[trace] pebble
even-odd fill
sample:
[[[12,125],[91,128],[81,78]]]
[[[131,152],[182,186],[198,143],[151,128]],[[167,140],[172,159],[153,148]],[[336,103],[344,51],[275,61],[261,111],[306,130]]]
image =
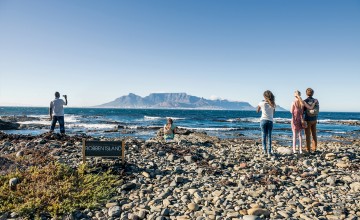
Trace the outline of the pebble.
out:
[[[262,219],[258,216],[254,215],[244,215],[243,218],[243,220],[260,220]]]
[[[199,205],[195,203],[189,203],[188,205],[188,209],[191,211],[197,211],[199,209]]]
[[[9,181],[9,187],[11,190],[15,190],[18,183],[19,183],[19,179],[17,178],[11,178]]]
[[[109,207],[108,214],[110,217],[119,217],[121,213],[121,209],[120,206],[114,206],[110,208]]]

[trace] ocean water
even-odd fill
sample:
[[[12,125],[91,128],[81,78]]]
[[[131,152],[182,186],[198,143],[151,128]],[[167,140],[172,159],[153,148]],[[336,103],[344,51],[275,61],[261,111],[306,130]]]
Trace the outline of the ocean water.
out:
[[[253,111],[208,110],[186,110],[164,109],[110,109],[88,108],[65,108],[65,121],[66,133],[70,135],[85,133],[89,135],[109,137],[134,137],[142,139],[148,139],[155,136],[158,129],[162,127],[166,122],[167,117],[173,118],[176,125],[181,128],[193,129],[199,131],[203,131],[210,135],[216,136],[222,138],[234,138],[242,136],[256,139],[261,137],[261,131],[259,125],[260,114]],[[319,139],[333,139],[340,136],[350,138],[359,138],[360,125],[350,125],[351,122],[360,122],[360,113],[338,112],[320,112],[317,128]],[[26,124],[39,125],[29,129],[5,131],[7,133],[32,134],[34,135],[43,133],[48,131],[50,124],[48,112],[48,108],[42,107],[0,107],[0,116],[26,116],[31,117],[31,120],[20,122],[20,124]],[[288,112],[276,112],[274,118],[273,138],[281,142],[290,142],[292,136],[290,123],[292,115]],[[59,132],[57,127],[55,132]]]

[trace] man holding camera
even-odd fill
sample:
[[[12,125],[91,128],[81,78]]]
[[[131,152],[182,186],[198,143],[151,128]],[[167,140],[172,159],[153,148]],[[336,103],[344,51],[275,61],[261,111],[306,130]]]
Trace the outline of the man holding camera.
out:
[[[62,99],[60,99],[60,94],[59,92],[55,92],[55,98],[50,104],[49,115],[50,113],[50,120],[52,121],[51,125],[50,132],[53,132],[55,128],[56,122],[59,121],[60,128],[60,132],[61,134],[65,134],[64,119],[64,110],[63,106],[68,104],[67,97],[67,95],[63,95],[64,99],[65,97],[65,101]]]

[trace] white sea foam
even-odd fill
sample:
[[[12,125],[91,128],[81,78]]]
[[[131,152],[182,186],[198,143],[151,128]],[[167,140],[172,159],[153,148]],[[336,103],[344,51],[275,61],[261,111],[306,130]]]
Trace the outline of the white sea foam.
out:
[[[219,128],[207,128],[191,127],[187,127],[177,126],[180,128],[192,130],[207,131],[232,131],[239,130],[239,128],[223,128],[225,127]]]
[[[174,121],[177,120],[185,120],[186,118],[172,117],[166,117],[166,119],[169,118],[173,119]]]
[[[24,125],[28,124],[32,124],[45,125],[50,125],[51,123],[51,121],[50,120],[44,121],[46,120],[40,121],[37,120],[33,121],[29,121],[17,122],[20,124],[26,124]]]
[[[279,123],[291,123],[291,119],[289,118],[274,118],[274,122]]]
[[[147,121],[156,120],[164,120],[164,121],[169,118],[173,119],[174,121],[179,120],[184,120],[187,118],[173,117],[168,117],[170,116],[164,117],[148,116],[144,116],[144,120],[149,120]]]
[[[228,122],[236,122],[243,121],[243,119],[239,118],[233,118],[235,119],[231,119],[225,120]]]
[[[338,120],[326,119],[322,119],[317,121],[321,122],[319,123],[329,124],[336,123],[334,124],[339,123],[345,123],[343,124],[350,123],[359,123],[360,121],[360,120]]]
[[[139,126],[133,125],[129,125],[131,126],[126,126],[127,129],[134,129],[134,130],[138,129]]]
[[[45,118],[49,119],[49,115],[47,114],[45,115],[27,115],[28,117],[37,118],[44,119]]]
[[[20,124],[35,124],[46,125],[50,125],[51,123],[49,115],[29,115],[28,117],[34,118],[38,118],[41,120],[33,120],[18,122]],[[65,123],[75,123],[81,121],[77,118],[79,118],[79,116],[73,115],[65,115],[64,117]]]
[[[65,126],[72,128],[79,128],[96,129],[113,129],[117,128],[117,125],[111,124],[101,124],[85,123],[79,123],[75,124],[65,124]]]
[[[256,117],[257,118],[253,117],[248,117],[250,118],[246,118],[240,119],[244,122],[260,123],[258,122],[260,122],[260,118]]]
[[[81,117],[77,115],[71,115],[65,114],[64,117],[65,122],[72,123],[79,122],[80,120],[79,118]]]
[[[145,121],[146,120],[150,120],[148,121],[153,120],[162,120],[166,118],[151,116],[144,116]]]
[[[340,134],[346,134],[346,132],[342,131],[331,131],[331,133]]]

